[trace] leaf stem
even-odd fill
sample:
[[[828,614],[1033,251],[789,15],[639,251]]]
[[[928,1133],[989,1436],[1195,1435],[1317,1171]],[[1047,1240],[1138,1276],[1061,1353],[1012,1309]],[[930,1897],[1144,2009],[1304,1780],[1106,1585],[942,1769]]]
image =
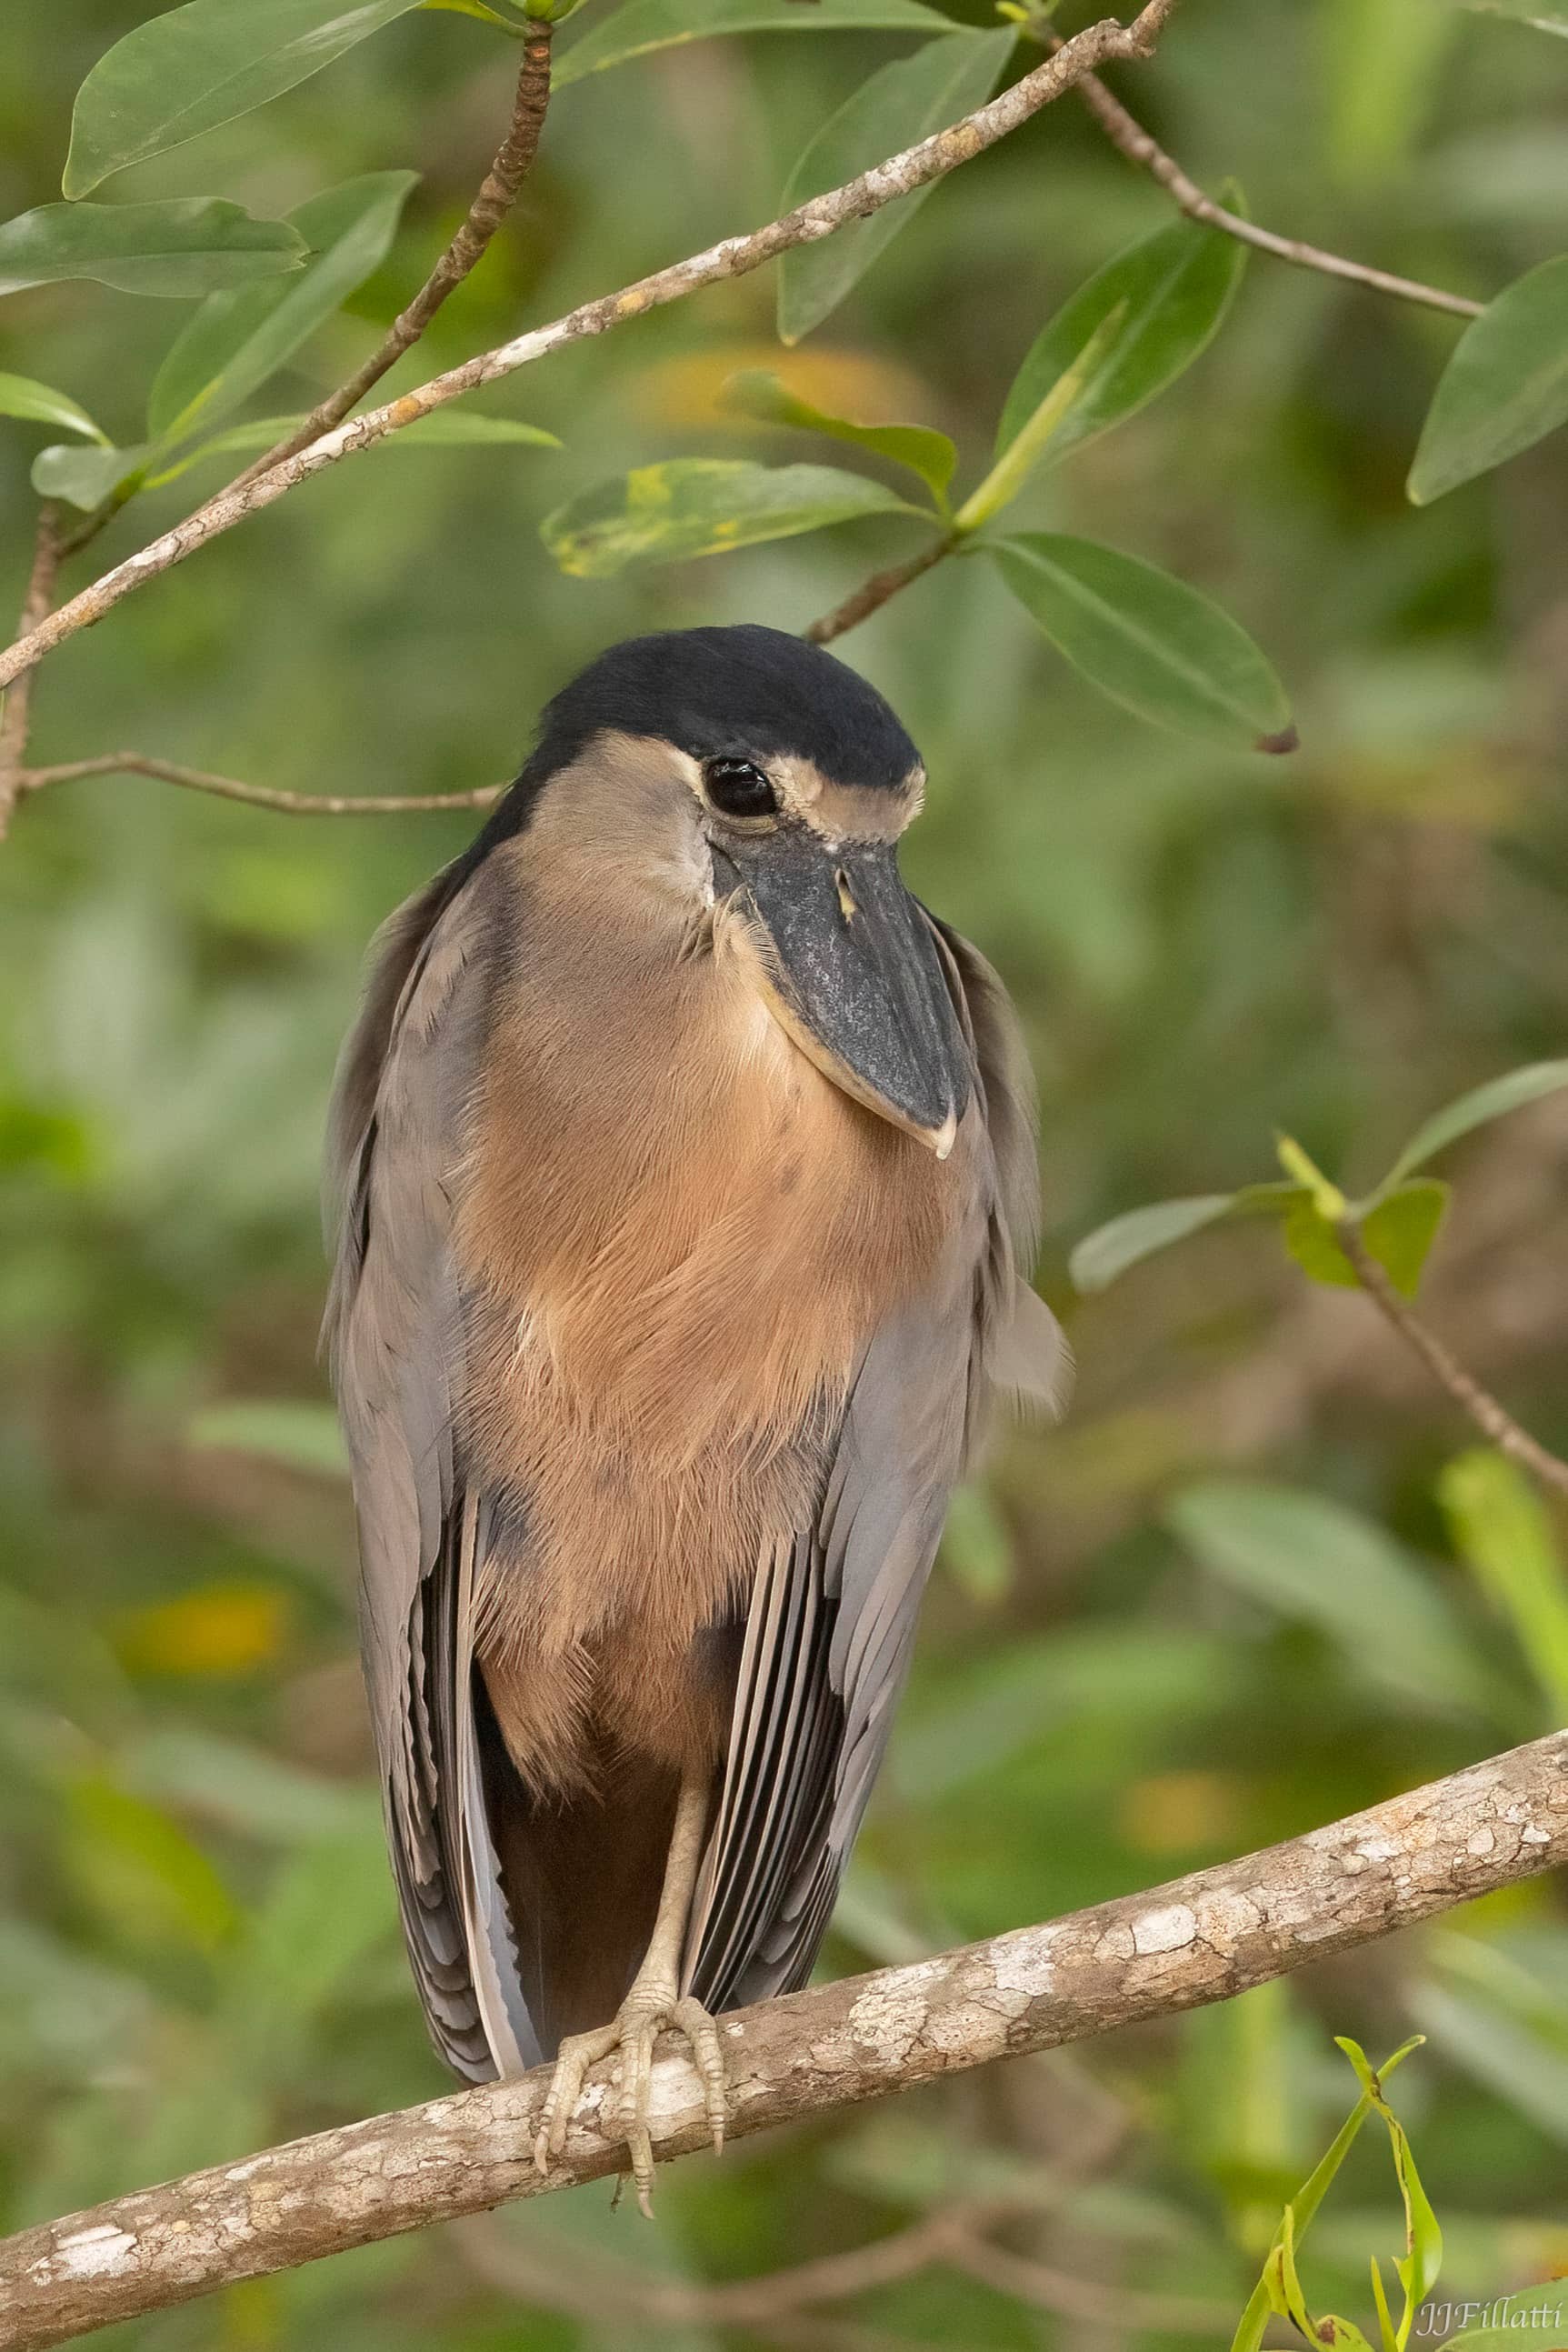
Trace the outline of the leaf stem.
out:
[[[1426,1365],[1437,1381],[1499,1450],[1529,1470],[1555,1493],[1568,1497],[1568,1463],[1551,1453],[1513,1419],[1497,1399],[1463,1368],[1399,1293],[1384,1267],[1365,1246],[1356,1220],[1347,1216],[1335,1220],[1333,1230],[1364,1291]]]
[[[960,536],[955,530],[935,540],[911,558],[872,574],[862,584],[833,610],[810,625],[800,634],[809,642],[825,646],[860,624],[906,587],[956,551]]]

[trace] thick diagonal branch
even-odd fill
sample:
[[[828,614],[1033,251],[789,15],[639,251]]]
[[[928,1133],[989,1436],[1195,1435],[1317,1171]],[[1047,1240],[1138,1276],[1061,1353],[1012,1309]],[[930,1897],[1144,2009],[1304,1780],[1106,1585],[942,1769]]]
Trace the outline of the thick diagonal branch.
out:
[[[0,655],[0,688],[7,685],[65,639],[99,621],[124,597],[314,475],[472,390],[502,379],[571,343],[612,331],[627,320],[749,272],[797,246],[813,242],[938,179],[998,143],[1092,70],[1110,60],[1148,57],[1176,0],[1149,0],[1129,26],[1110,19],[1086,28],[1002,94],[948,127],[747,235],[733,236],[455,367],[384,405],[347,420],[252,481],[225,490],[171,530],[104,574]]]
[[[549,105],[553,26],[538,20],[528,21],[510,126],[466,216],[423,286],[355,373],[323,400],[294,431],[238,476],[229,488],[237,489],[303,449],[345,418],[419,339],[455,289],[472,272],[512,207],[536,156]]]
[[[732,2137],[878,2097],[997,2059],[1086,2039],[1123,2025],[1227,1999],[1309,1962],[1370,1942],[1462,1902],[1568,1861],[1568,1733],[1557,1733],[1246,1859],[953,1952],[759,2005],[723,2020]],[[422,2225],[607,2176],[624,2161],[600,2068],[547,2182],[531,2154],[551,2070],[294,2141],[25,2232],[0,2246],[0,2352],[32,2352],[83,2332]],[[655,2066],[650,2122],[661,2160],[691,2152],[709,2139],[701,2084],[677,2044]]]

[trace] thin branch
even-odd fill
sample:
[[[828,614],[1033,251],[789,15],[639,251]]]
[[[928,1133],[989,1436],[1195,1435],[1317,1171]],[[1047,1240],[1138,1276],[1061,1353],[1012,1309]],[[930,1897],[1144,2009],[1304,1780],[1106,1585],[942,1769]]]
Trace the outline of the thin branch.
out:
[[[128,751],[123,751],[20,771],[16,782],[18,793],[35,793],[60,783],[116,773],[138,774],[195,791],[290,814],[358,815],[433,812],[489,806],[507,789],[502,783],[443,794],[357,796],[315,795],[259,785]]]
[[[1059,2315],[1124,2331],[1149,2330],[1163,2334],[1187,2334],[1208,2337],[1211,2344],[1222,2341],[1237,2317],[1233,2308],[1191,2298],[1128,2290],[1067,2273],[997,2246],[974,2231],[958,2230],[951,2257],[956,2266],[992,2289]]]
[[[472,390],[500,380],[571,343],[612,331],[628,320],[750,272],[793,247],[811,243],[938,179],[1008,136],[1099,64],[1150,56],[1176,0],[1149,0],[1128,26],[1110,19],[1084,29],[1008,90],[960,121],[753,232],[729,238],[455,367],[382,406],[348,420],[244,487],[231,488],[107,572],[0,655],[0,687],[5,687],[68,637],[102,619],[122,598],[311,477]]]
[[[1107,2324],[1218,2337],[1235,2319],[1228,2306],[1187,2298],[1133,2293],[1054,2270],[997,2247],[983,2234],[998,2223],[1041,2208],[1041,2195],[1022,2189],[1011,2196],[957,2200],[937,2207],[906,2228],[859,2248],[755,2277],[715,2284],[657,2277],[630,2265],[598,2261],[590,2271],[566,2264],[501,2233],[487,2221],[459,2224],[459,2242],[476,2273],[515,2299],[602,2326],[628,2320],[690,2327],[739,2326],[770,2332],[788,2315],[903,2282],[939,2264],[958,2271],[1035,2306]]]
[[[591,2322],[655,2321],[677,2326],[761,2326],[784,2315],[902,2282],[950,2257],[969,2234],[1019,2210],[1024,2199],[966,2201],[937,2209],[908,2227],[863,2246],[758,2276],[715,2284],[653,2276],[631,2265],[597,2261],[591,2271],[560,2263],[497,2231],[488,2221],[461,2223],[458,2242],[476,2272],[510,2296]]]
[[[1437,1382],[1500,1451],[1530,1471],[1557,1493],[1568,1496],[1568,1464],[1550,1452],[1518,1423],[1495,1397],[1464,1369],[1403,1297],[1382,1265],[1369,1251],[1354,1219],[1337,1222],[1334,1233],[1362,1286],[1388,1321],[1427,1365]]]
[[[1113,145],[1130,160],[1151,173],[1186,215],[1291,264],[1358,284],[1383,294],[1460,317],[1479,316],[1485,305],[1462,296],[1365,265],[1305,243],[1279,236],[1214,202],[1158,144],[1098,77],[1092,73],[1078,78],[1078,92]],[[1030,26],[1030,30],[1051,51],[1063,45],[1044,25]]]
[[[382,343],[348,381],[326,397],[294,430],[227,486],[232,490],[243,487],[306,447],[340,422],[416,342],[453,291],[472,272],[513,205],[537,154],[549,101],[552,24],[528,20],[511,121],[506,136],[465,219],[422,288],[392,325]]]
[[[25,787],[23,765],[29,734],[34,673],[24,672],[5,695],[0,712],[0,840],[6,835],[12,810]],[[58,510],[52,501],[45,501],[39,509],[31,566],[17,625],[18,638],[36,629],[49,614],[60,556]]]
[[[875,572],[831,613],[810,625],[801,634],[810,642],[824,646],[848,632],[886,604],[892,597],[952,553],[958,541],[951,534],[938,539],[908,561]]]
[[[733,2137],[898,2092],[939,2076],[1231,1997],[1311,1961],[1354,1948],[1568,1860],[1568,1733],[1556,1733],[1275,1848],[1141,1893],[928,1959],[770,2001],[723,2018]],[[561,2160],[543,2181],[532,2163],[533,2137],[551,2073],[544,2066],[525,2076],[316,2135],[30,2230],[0,2245],[0,2352],[31,2352],[89,2330],[353,2246],[618,2172],[625,2150],[601,2129],[613,2098],[605,2066],[594,2070]],[[701,2086],[683,2045],[666,2043],[655,2069],[650,2106],[657,2155],[664,2160],[709,2145]]]

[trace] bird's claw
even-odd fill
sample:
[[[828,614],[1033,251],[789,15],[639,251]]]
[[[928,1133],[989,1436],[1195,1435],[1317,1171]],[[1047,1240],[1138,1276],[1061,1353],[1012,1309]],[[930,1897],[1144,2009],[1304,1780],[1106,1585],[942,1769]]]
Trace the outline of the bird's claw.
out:
[[[654,2048],[658,2034],[668,2026],[685,2035],[703,2086],[704,2105],[716,2152],[723,2152],[727,2119],[727,2079],[717,2025],[700,2001],[633,1987],[612,2024],[562,2041],[536,2137],[533,2159],[539,2173],[547,2176],[551,2159],[559,2158],[588,2069],[618,2048],[621,2054],[612,2126],[627,2144],[638,2206],[651,2219],[653,2163],[649,2111]]]

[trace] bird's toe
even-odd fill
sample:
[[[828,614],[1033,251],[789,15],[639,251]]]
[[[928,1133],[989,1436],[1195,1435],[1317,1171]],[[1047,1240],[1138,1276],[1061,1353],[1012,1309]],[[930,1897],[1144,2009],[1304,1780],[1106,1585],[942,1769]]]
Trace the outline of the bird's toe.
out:
[[[686,1997],[676,2003],[671,2013],[671,2023],[685,2035],[704,2091],[705,2107],[716,2153],[723,2153],[727,2116],[727,2078],[718,2028],[713,2017],[695,1998]]]
[[[621,2028],[619,2022],[565,2039],[560,2044],[549,2092],[541,2110],[534,2148],[535,2167],[541,2176],[547,2176],[551,2159],[559,2159],[563,2151],[567,2132],[580,2098],[584,2077],[589,2067],[615,2050],[621,2039]]]

